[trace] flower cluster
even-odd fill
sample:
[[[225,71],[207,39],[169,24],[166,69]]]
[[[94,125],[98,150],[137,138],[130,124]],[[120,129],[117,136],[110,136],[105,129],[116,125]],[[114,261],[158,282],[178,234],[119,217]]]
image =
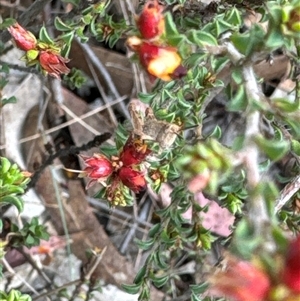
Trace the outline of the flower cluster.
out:
[[[143,164],[146,158],[151,152],[141,139],[136,138],[131,135],[126,142],[119,155],[108,158],[102,154],[95,154],[91,157],[80,155],[86,166],[80,176],[83,177],[88,177],[90,180],[87,186],[87,188],[91,187],[94,183],[99,182],[105,185],[105,195],[109,202],[110,201],[113,206],[120,205],[127,205],[124,196],[125,192],[123,187],[125,186],[135,193],[137,193],[145,189],[147,184],[145,177],[145,173],[143,170]]]
[[[28,66],[29,65],[34,65],[38,64],[41,68],[44,73],[52,76],[59,79],[61,74],[67,74],[71,71],[65,64],[70,61],[60,55],[61,49],[57,46],[53,44],[46,43],[42,41],[36,39],[34,35],[30,32],[26,30],[20,25],[16,23],[9,27],[8,30],[13,38],[17,47],[26,52],[26,54],[24,58]]]
[[[169,81],[175,78],[180,78],[186,74],[186,69],[181,64],[182,60],[176,47],[171,47],[165,42],[163,38],[165,34],[165,21],[163,13],[163,7],[159,4],[157,0],[149,0],[145,5],[141,13],[137,19],[136,22],[141,37],[134,36],[127,38],[127,44],[131,50],[138,54],[137,55],[141,64],[145,69],[149,75],[155,78],[159,78],[165,81]]]
[[[216,273],[211,280],[212,287],[211,292],[212,295],[225,297],[235,301],[300,301],[300,234],[296,239],[289,243],[287,251],[285,255],[279,255],[277,259],[274,259],[273,270],[271,271],[265,268],[262,262],[258,260],[254,262],[243,261],[236,258],[230,257],[227,263],[227,270]]]

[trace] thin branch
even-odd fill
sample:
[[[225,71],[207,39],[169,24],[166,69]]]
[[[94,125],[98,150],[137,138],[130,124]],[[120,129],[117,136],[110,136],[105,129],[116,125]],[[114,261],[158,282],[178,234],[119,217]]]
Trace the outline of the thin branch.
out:
[[[109,106],[111,106],[119,103],[128,97],[125,95],[113,101],[108,105],[104,105],[84,114],[79,116],[80,119],[84,119],[104,110]],[[65,127],[75,123],[78,121],[74,119],[70,120],[57,126],[51,128],[51,129],[44,131],[44,135],[50,134],[59,130]],[[18,144],[20,144],[33,140],[40,138],[42,136],[41,132],[33,135],[23,138],[19,140]],[[6,148],[6,145],[0,145],[0,150]]]
[[[38,293],[26,280],[27,279],[25,279],[15,272],[11,266],[10,265],[5,258],[3,258],[1,259],[3,264],[9,273],[15,276],[27,287],[35,294],[39,294]]]
[[[41,74],[38,70],[33,67],[27,67],[21,66],[17,64],[13,64],[6,62],[2,60],[0,60],[0,66],[7,65],[10,69],[17,70],[23,72],[35,74],[40,76]]]
[[[260,112],[257,110],[250,110],[246,117],[245,140],[245,147],[243,151],[243,156],[247,174],[247,183],[250,191],[254,191],[261,181],[259,170],[259,150],[253,139],[260,134],[259,126],[260,122]],[[236,65],[242,64],[242,74],[244,81],[245,92],[249,101],[253,101],[259,103],[262,99],[262,94],[259,89],[251,60],[244,62],[245,57],[230,43],[227,42],[223,44],[226,46],[228,54],[232,62]],[[250,195],[248,201],[249,217],[257,233],[261,235],[265,223],[268,219],[267,210],[263,197],[258,194],[254,193]]]
[[[280,193],[280,196],[276,199],[275,204],[275,213],[279,212],[279,211],[292,197],[294,195],[300,190],[300,175],[297,175],[292,181],[288,183]]]
[[[248,187],[253,191],[259,184],[261,179],[259,171],[259,149],[253,140],[260,132],[259,128],[260,118],[260,112],[257,110],[253,110],[248,113],[246,118],[245,141],[245,149],[244,149],[247,174]],[[248,201],[249,217],[255,227],[256,231],[261,234],[264,224],[268,219],[267,211],[264,199],[261,195],[255,193],[250,196]],[[242,71],[246,93],[249,101],[254,101],[258,102],[261,101],[261,94],[258,87],[254,72],[252,62],[247,62],[242,66]]]
[[[21,250],[17,250],[21,253],[37,272],[46,282],[49,286],[49,284],[52,285],[52,282],[44,271],[43,268],[39,267],[39,264],[35,261],[37,261],[30,253],[26,252],[25,253],[23,249],[19,249]]]
[[[95,135],[100,135],[101,133],[93,128],[89,124],[82,120],[75,114],[66,106],[62,104],[60,106],[64,111],[67,114],[75,120],[85,128],[89,131]]]
[[[126,251],[127,249],[128,251],[128,246],[129,244],[135,236],[136,231],[138,227],[138,223],[137,218],[140,220],[146,221],[149,215],[150,210],[152,205],[152,203],[149,199],[148,202],[145,203],[141,209],[139,215],[135,217],[134,223],[126,233],[124,238],[119,248],[120,253],[124,255]]]
[[[81,279],[77,279],[77,280],[72,281],[65,284],[57,288],[47,292],[41,294],[31,299],[34,301],[38,300],[38,299],[52,295],[58,292],[63,289],[73,285],[75,285],[81,282]]]
[[[95,70],[94,66],[90,60],[88,56],[87,59],[86,57],[87,63],[92,75],[98,89],[103,99],[105,104],[109,104],[110,100],[108,96],[106,94],[103,87],[102,86]],[[112,122],[114,123],[115,127],[117,127],[118,123],[114,113],[111,107],[108,107],[108,112]]]
[[[103,77],[111,93],[115,98],[119,98],[121,96],[120,95],[114,84],[112,79],[105,67],[88,44],[84,44],[80,42],[78,38],[76,38],[76,40],[86,55]],[[130,119],[130,117],[127,109],[124,103],[121,102],[119,105],[121,111],[127,119]]]

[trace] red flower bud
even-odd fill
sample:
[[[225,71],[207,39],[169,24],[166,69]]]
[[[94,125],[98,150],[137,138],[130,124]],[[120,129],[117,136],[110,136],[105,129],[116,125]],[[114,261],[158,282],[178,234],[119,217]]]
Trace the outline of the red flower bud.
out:
[[[139,139],[135,139],[131,136],[130,136],[127,141],[123,148],[123,149],[120,155],[120,161],[124,164],[122,165],[127,166],[139,164],[143,162],[148,154],[151,152],[147,147],[147,145],[143,143],[143,141]]]
[[[158,1],[156,0],[149,0],[145,5],[140,15],[137,20],[137,26],[141,34],[144,39],[151,39],[156,37],[159,36],[164,33],[165,27],[164,17],[162,13],[163,9],[163,6],[159,5]]]
[[[123,166],[119,171],[118,175],[123,184],[129,188],[131,190],[136,193],[140,192],[146,188],[146,181],[142,172],[134,170],[130,167]]]
[[[17,23],[15,23],[15,24],[9,27],[8,30],[13,38],[18,48],[20,48],[22,50],[26,51],[34,49],[36,47],[37,41],[34,35],[30,32],[26,30],[21,26]]]
[[[43,70],[53,77],[60,78],[60,74],[67,74],[71,71],[70,70],[65,64],[65,63],[69,62],[69,59],[64,58],[57,53],[50,50],[41,50],[39,56],[39,61],[41,66]]]
[[[112,163],[108,158],[101,154],[94,154],[93,157],[86,156],[82,155],[80,155],[84,162],[87,167],[83,170],[83,175],[95,180],[108,178],[107,177],[113,172],[113,168]]]
[[[240,261],[234,258],[230,258],[228,264],[227,271],[221,271],[214,275],[212,279],[212,294],[216,296],[227,297],[235,301],[265,301],[268,295],[270,287],[270,281],[268,275],[261,270],[256,267],[249,262],[244,261]]]
[[[185,68],[181,64],[182,59],[178,53],[176,48],[168,46],[161,46],[146,42],[143,41],[136,37],[130,37],[127,41],[128,46],[134,51],[138,53],[141,64],[147,71],[150,74],[165,81],[169,81],[174,78],[178,78],[184,76],[186,72]]]
[[[298,235],[298,237],[290,243],[287,253],[286,257],[285,266],[283,273],[283,281],[287,287],[288,287],[292,290],[297,293],[300,293],[300,235]]]

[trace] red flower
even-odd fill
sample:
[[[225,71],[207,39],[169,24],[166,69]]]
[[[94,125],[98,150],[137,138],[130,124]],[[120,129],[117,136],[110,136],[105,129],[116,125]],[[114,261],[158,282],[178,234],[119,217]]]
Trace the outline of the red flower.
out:
[[[122,165],[127,166],[134,165],[142,163],[142,161],[144,161],[146,157],[151,151],[148,149],[146,144],[144,144],[142,140],[134,138],[131,135],[126,142],[120,155],[120,161],[124,164]]]
[[[261,270],[256,267],[249,262],[244,261],[240,261],[234,258],[230,258],[228,264],[227,270],[218,272],[212,279],[212,294],[217,296],[230,298],[235,301],[265,301],[268,295],[270,288],[270,281],[268,275]]]
[[[287,287],[288,287],[296,293],[300,293],[300,235],[298,235],[298,237],[290,243],[287,253],[286,258],[285,267],[283,273],[283,281]]]
[[[156,0],[150,1],[152,0],[149,0],[145,5],[140,15],[137,20],[137,26],[141,34],[144,39],[151,39],[156,37],[159,36],[164,33],[165,27],[164,17],[162,13],[163,10],[163,6],[159,5],[158,1]]]
[[[53,51],[49,50],[41,50],[39,56],[39,61],[41,66],[44,71],[48,73],[52,76],[58,78],[60,77],[60,74],[67,74],[71,71],[70,70],[65,64],[65,63],[69,62],[69,59],[64,58],[57,53]]]
[[[178,78],[183,76],[186,74],[186,70],[181,64],[182,59],[178,53],[176,48],[168,46],[157,45],[152,43],[145,42],[136,37],[130,37],[127,41],[129,47],[134,51],[138,53],[141,64],[147,71],[150,74],[165,81],[169,81],[174,78]]]
[[[17,23],[15,23],[15,24],[9,27],[8,30],[13,38],[18,48],[20,48],[22,50],[26,51],[30,50],[35,49],[36,45],[37,45],[37,41],[34,35],[30,32],[26,30],[21,26]]]
[[[123,166],[119,171],[118,175],[123,184],[129,188],[131,190],[136,193],[140,192],[146,188],[146,181],[142,172],[134,170],[131,167]]]
[[[112,174],[113,170],[112,162],[106,157],[104,155],[100,154],[94,154],[93,157],[86,156],[82,155],[79,155],[83,160],[86,166],[84,170],[82,171],[81,176],[82,177],[88,176],[91,180],[87,185],[87,188],[91,187],[93,184],[99,180],[105,180],[108,176]]]

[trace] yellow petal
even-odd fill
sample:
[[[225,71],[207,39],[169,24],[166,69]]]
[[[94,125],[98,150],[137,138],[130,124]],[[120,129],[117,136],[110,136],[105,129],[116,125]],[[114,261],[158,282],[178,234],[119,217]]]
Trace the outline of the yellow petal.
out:
[[[147,69],[149,73],[165,81],[169,81],[172,79],[170,75],[172,75],[175,70],[181,63],[181,58],[176,51],[167,49],[161,49],[157,58],[151,60],[149,64]]]

